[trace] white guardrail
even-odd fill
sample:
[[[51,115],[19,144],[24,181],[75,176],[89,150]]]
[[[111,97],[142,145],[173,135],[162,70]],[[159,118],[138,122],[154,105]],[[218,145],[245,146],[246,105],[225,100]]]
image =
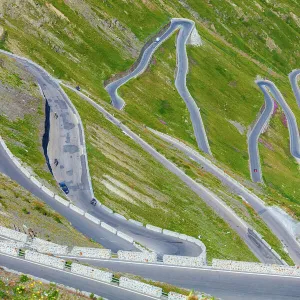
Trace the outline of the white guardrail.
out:
[[[0,135],[0,143],[3,148],[15,164],[21,171],[27,177],[39,188],[49,196],[61,204],[69,208],[75,212],[112,233],[132,244],[134,244],[134,239],[130,236],[120,231],[88,213],[66,200],[52,192],[37,179],[29,173],[19,160],[13,155],[6,145],[4,141]],[[172,231],[147,224],[145,227],[149,230],[166,235],[181,239],[186,240],[199,246],[202,250],[201,254],[197,259],[197,263],[192,263],[196,260],[190,259],[191,266],[198,266],[200,260],[204,264],[206,264],[206,248],[204,244],[199,240],[195,238],[191,237]],[[109,213],[112,214],[118,218],[126,220],[138,226],[143,226],[143,223],[130,219],[128,220],[125,216],[115,213],[110,209],[99,202],[98,206],[99,204],[103,208]],[[171,258],[175,265],[177,263],[182,266],[182,261],[187,261],[186,257],[174,256],[168,256],[168,262]],[[24,234],[16,232],[15,234],[20,235],[20,238],[16,238],[16,240],[21,240],[22,235],[24,241],[27,241],[27,236]],[[2,234],[8,237],[12,237],[11,235],[7,234]],[[149,255],[149,262],[151,258]],[[1,230],[0,233],[1,236]]]
[[[115,277],[113,273],[77,263],[71,261],[67,261],[61,258],[44,254],[30,250],[24,250],[17,248],[23,243],[13,243],[7,242],[5,243],[0,243],[0,253],[6,254],[15,257],[21,257],[26,260],[35,263],[60,270],[68,271],[71,273],[102,282],[110,284],[116,284],[123,288],[141,293],[160,299],[163,294],[162,288],[158,287],[125,277],[123,276],[119,279]],[[186,299],[186,296],[172,292],[168,293],[168,299],[173,300],[177,300]],[[97,249],[103,253],[108,254],[106,249]],[[82,247],[75,249],[85,251]]]

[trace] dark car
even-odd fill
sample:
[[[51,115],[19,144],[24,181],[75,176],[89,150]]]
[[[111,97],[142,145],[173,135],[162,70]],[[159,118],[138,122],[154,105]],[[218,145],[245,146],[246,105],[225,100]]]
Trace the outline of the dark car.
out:
[[[76,90],[80,91],[81,89],[79,85],[77,87],[76,85]]]
[[[90,203],[94,206],[96,206],[97,202],[98,201],[94,198],[93,197]]]
[[[59,185],[61,187],[65,194],[68,194],[69,192],[69,190],[65,183],[66,182],[60,182]]]

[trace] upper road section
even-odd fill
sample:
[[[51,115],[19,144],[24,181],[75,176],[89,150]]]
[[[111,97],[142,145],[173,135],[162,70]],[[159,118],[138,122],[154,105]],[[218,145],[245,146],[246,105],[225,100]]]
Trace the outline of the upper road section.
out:
[[[177,30],[179,30],[179,34],[177,40],[177,72],[175,80],[175,85],[179,94],[185,102],[189,111],[191,120],[192,121],[194,133],[197,141],[198,147],[204,152],[211,154],[209,145],[199,109],[197,106],[186,85],[186,78],[188,71],[188,59],[186,49],[186,45],[193,30],[195,30],[195,25],[193,21],[186,19],[172,19],[170,25],[164,33],[159,37],[159,41],[155,41],[152,43],[141,53],[139,62],[137,66],[133,71],[121,78],[107,85],[106,89],[110,96],[113,106],[121,110],[125,105],[124,101],[118,94],[118,89],[131,79],[136,77],[145,71],[150,62],[152,56],[159,46],[165,41]]]

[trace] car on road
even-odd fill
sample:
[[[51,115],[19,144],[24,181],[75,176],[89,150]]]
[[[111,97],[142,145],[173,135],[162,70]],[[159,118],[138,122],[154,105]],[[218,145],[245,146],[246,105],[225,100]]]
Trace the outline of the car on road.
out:
[[[155,42],[159,42],[160,41],[160,37],[157,37],[155,40]]]
[[[64,183],[66,182],[60,182],[59,185],[64,192],[65,194],[69,194],[69,190],[66,184]]]

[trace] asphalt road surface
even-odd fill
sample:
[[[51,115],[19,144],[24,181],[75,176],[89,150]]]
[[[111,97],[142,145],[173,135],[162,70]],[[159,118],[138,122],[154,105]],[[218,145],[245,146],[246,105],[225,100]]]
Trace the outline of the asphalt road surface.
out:
[[[300,246],[298,242],[296,242],[295,238],[285,227],[274,215],[272,210],[271,210],[265,205],[263,201],[250,192],[247,188],[242,185],[238,183],[216,166],[205,158],[200,154],[184,144],[177,140],[165,134],[162,134],[157,131],[153,130],[152,131],[166,141],[170,143],[178,149],[183,152],[192,159],[196,162],[200,164],[205,170],[220,179],[223,184],[227,186],[235,193],[243,197],[244,200],[253,207],[253,208],[260,216],[265,222],[271,230],[277,237],[285,246],[288,250],[289,254],[296,264],[300,265]],[[266,257],[260,260],[269,264],[272,261],[267,259],[274,259],[269,250],[269,255],[270,257]],[[266,255],[261,254],[262,258]]]
[[[260,274],[237,272],[233,272],[208,268],[189,268],[174,266],[166,266],[160,265],[129,262],[99,261],[91,261],[85,260],[83,261],[97,266],[106,267],[113,271],[127,272],[151,279],[172,284],[189,289],[194,289],[200,291],[219,297],[224,300],[284,300],[288,299],[293,300],[300,300],[300,278],[292,277],[275,276]]]
[[[114,272],[125,272],[134,274],[142,277],[172,284],[181,287],[201,291],[221,298],[224,300],[295,300],[299,300],[300,290],[300,277],[283,276],[220,270],[209,268],[193,268],[165,265],[140,263],[127,261],[90,259],[79,259],[80,262],[96,266],[108,268]],[[39,265],[26,261],[21,258],[16,258],[0,254],[0,265],[24,273],[43,278],[50,281],[62,284],[82,290],[92,292],[110,299],[149,299],[141,295],[135,298],[135,294],[125,290],[120,290],[116,287],[77,276],[67,271],[62,271]]]
[[[154,42],[147,47],[141,55],[141,58],[136,68],[132,72],[121,78],[109,84],[105,87],[111,98],[112,105],[118,109],[122,109],[125,104],[124,100],[118,95],[118,89],[132,78],[135,78],[147,68],[153,54],[160,45],[166,40],[178,29],[180,30],[177,40],[177,72],[175,81],[175,85],[180,95],[185,102],[189,111],[195,135],[199,149],[207,153],[211,154],[209,145],[202,120],[199,110],[194,100],[190,94],[186,86],[186,78],[188,71],[188,59],[186,51],[186,45],[194,26],[194,22],[187,19],[172,19],[169,27],[160,37],[159,42]]]
[[[248,150],[250,163],[251,173],[250,171],[251,177],[253,182],[263,182],[259,154],[258,145],[258,141],[259,137],[265,126],[267,126],[274,108],[274,101],[266,90],[262,89],[263,94],[264,92],[265,103],[265,107],[262,113],[253,127],[249,134],[248,141]]]
[[[253,180],[258,182],[262,180],[262,173],[260,165],[259,154],[257,143],[258,143],[258,138],[261,133],[263,129],[267,124],[271,116],[273,106],[274,106],[271,94],[283,110],[286,118],[289,132],[290,142],[290,151],[292,156],[300,163],[300,144],[299,131],[296,119],[292,111],[279,90],[273,82],[266,80],[258,80],[256,82],[259,87],[265,95],[265,105],[266,107],[264,111],[257,121],[249,136],[248,145],[250,160],[250,168],[251,176]],[[299,89],[296,82],[296,77],[299,71],[295,71],[290,74],[290,78],[292,86],[294,92],[296,91],[295,95],[298,102],[299,94]]]
[[[144,299],[142,300],[154,299],[158,299],[153,297],[125,289],[113,284],[110,284],[88,278],[74,274],[68,271],[65,271],[45,266],[24,260],[25,259],[7,256],[0,254],[0,265],[9,268],[9,269],[27,274],[53,282],[58,284],[62,284],[68,287],[71,287],[81,291],[87,291],[108,299],[119,300],[129,299],[135,300]]]
[[[52,113],[58,113],[58,119],[53,117],[54,127],[56,131],[56,136],[60,137],[60,145],[62,145],[57,153],[58,161],[68,161],[68,167],[66,172],[61,172],[60,175],[72,176],[81,173],[81,175],[77,182],[76,186],[70,185],[74,193],[77,193],[76,204],[79,203],[81,208],[103,221],[121,231],[132,236],[134,240],[157,252],[160,257],[164,254],[191,256],[197,256],[202,252],[201,248],[193,243],[152,231],[125,220],[121,219],[114,215],[109,213],[99,205],[95,207],[90,204],[91,195],[89,187],[89,177],[82,149],[80,158],[78,152],[72,154],[68,151],[64,152],[64,147],[69,145],[83,149],[83,129],[77,130],[73,128],[80,127],[80,123],[76,126],[75,121],[71,116],[74,115],[73,109],[69,104],[69,100],[65,94],[61,89],[57,81],[44,71],[26,60],[22,59],[18,59],[37,79],[43,92],[46,96],[52,106]],[[53,201],[49,201],[49,196],[41,191],[28,179],[23,174],[10,160],[3,149],[0,148],[1,161],[0,170],[16,181],[42,200],[49,204],[53,207]],[[89,221],[82,217],[80,223],[84,222],[86,226],[90,231],[87,235],[91,237],[95,234],[95,239],[105,247],[115,251],[125,249],[137,250],[130,244],[119,238],[115,235],[97,226],[97,230],[101,232],[105,231],[104,238],[99,240],[99,232],[94,233]],[[62,214],[70,221],[70,216],[74,214],[70,209],[64,209]],[[68,174],[68,172],[72,167],[74,161],[73,169],[77,167],[81,170]],[[112,246],[111,240],[116,241],[120,241],[119,248],[117,243]],[[81,226],[75,227],[80,231]],[[69,139],[74,144],[68,143]],[[63,120],[59,121],[60,117]],[[58,210],[59,214],[62,211]]]
[[[232,229],[236,231],[245,242],[260,261],[266,263],[276,263],[281,264],[281,262],[262,244],[260,240],[254,239],[252,235],[249,236],[248,225],[239,218],[233,211],[223,204],[223,201],[200,184],[195,182],[194,180],[189,177],[175,165],[168,160],[147,143],[129,129],[113,116],[106,111],[98,104],[84,94],[69,86],[65,85],[66,86],[74,91],[93,106],[100,112],[111,122],[120,128],[125,133],[137,143],[146,151],[162,164],[173,173],[176,175],[213,209],[216,213],[230,225]]]

